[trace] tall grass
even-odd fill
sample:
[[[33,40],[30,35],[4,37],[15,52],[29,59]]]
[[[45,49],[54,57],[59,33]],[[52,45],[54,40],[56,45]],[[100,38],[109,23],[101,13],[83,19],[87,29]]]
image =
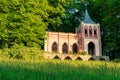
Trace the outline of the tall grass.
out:
[[[108,62],[94,61],[80,61],[62,60],[48,60],[44,59],[36,60],[37,59],[31,60],[26,60],[20,59],[22,60],[10,59],[5,59],[1,58],[0,61],[0,80],[120,80],[120,63]]]
[[[42,51],[37,48],[18,47],[17,47],[13,47],[15,48],[5,49],[0,50],[0,80],[120,80],[120,63],[111,62],[91,61],[80,61],[62,60],[48,60],[43,58],[42,55],[43,51]]]

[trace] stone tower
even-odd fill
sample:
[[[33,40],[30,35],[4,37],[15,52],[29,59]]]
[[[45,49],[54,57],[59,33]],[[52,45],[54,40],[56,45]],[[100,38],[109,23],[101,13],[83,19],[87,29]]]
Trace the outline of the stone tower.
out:
[[[83,51],[85,51],[89,54],[95,56],[102,56],[101,46],[101,42],[100,29],[100,24],[99,23],[95,23],[90,17],[88,13],[87,8],[85,12],[84,18],[81,22],[81,23],[78,28],[77,32],[78,38],[79,51],[85,50]]]

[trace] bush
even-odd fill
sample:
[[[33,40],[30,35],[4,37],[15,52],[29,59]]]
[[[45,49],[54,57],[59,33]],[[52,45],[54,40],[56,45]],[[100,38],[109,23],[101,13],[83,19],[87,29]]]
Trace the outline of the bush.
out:
[[[117,63],[120,62],[120,59],[118,58],[117,58],[112,61]]]
[[[20,59],[39,59],[43,58],[43,54],[44,52],[38,48],[36,47],[28,47],[17,45],[10,48],[2,49],[1,50],[1,54],[9,58]]]

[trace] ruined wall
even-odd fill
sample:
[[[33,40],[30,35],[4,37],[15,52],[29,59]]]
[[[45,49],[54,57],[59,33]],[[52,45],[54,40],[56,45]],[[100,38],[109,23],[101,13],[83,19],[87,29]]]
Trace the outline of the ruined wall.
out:
[[[68,33],[58,32],[47,32],[46,38],[45,42],[44,49],[46,52],[52,52],[52,45],[55,41],[57,43],[58,47],[58,52],[61,53],[62,53],[62,47],[65,42],[68,46],[68,52],[72,51],[72,47],[74,43],[77,43],[77,39],[76,34],[72,33]]]

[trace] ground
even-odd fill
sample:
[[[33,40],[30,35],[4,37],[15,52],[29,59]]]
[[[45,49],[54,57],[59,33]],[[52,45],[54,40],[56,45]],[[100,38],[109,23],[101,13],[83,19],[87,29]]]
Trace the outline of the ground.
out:
[[[49,60],[45,59],[37,60],[36,59],[30,60],[26,60],[6,59],[0,59],[0,76],[0,80],[120,80],[120,63],[111,62],[99,61],[82,61],[60,60]]]

